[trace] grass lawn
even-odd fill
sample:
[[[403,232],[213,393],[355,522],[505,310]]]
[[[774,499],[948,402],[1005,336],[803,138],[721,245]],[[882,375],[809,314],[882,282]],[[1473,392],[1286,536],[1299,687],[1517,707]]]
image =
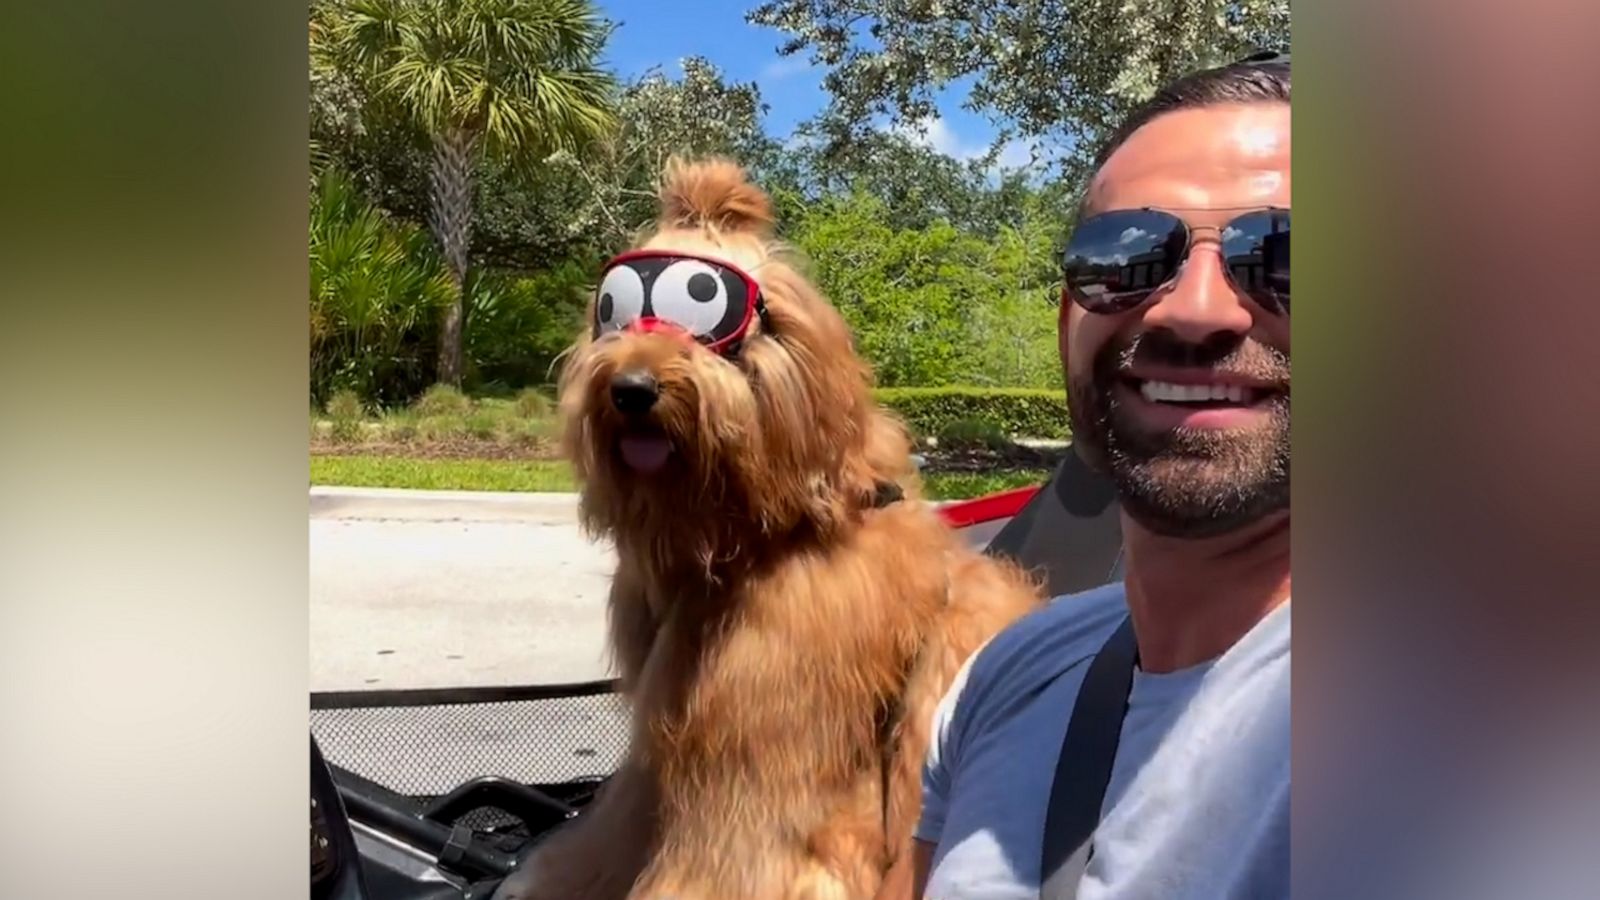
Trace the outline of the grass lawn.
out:
[[[449,490],[559,492],[576,490],[568,466],[564,461],[534,460],[417,459],[388,456],[312,456],[309,464],[312,485]],[[937,473],[924,476],[927,495],[936,500],[963,499],[1043,481],[1050,473],[1046,470],[996,473]]]
[[[313,456],[310,460],[311,484],[318,485],[444,490],[563,492],[576,490],[568,463],[562,461],[536,460],[418,459],[392,456]]]
[[[932,499],[939,500],[952,500],[967,499],[1022,486],[1041,484],[1053,473],[1051,469],[1038,469],[991,473],[971,473],[957,472],[924,474],[925,493]]]
[[[552,397],[531,388],[511,399],[467,397],[451,389],[436,386],[407,408],[376,411],[365,408],[353,395],[332,400],[327,409],[310,411],[310,478],[313,485],[445,490],[529,492],[563,492],[576,490],[568,465],[555,457],[556,424]],[[1046,480],[1053,464],[1044,458],[996,459],[990,472],[987,460],[966,460],[960,471],[925,474],[926,495],[935,500],[965,499]],[[997,428],[976,423],[976,427],[953,429],[940,439],[958,439],[978,448],[1010,443]]]

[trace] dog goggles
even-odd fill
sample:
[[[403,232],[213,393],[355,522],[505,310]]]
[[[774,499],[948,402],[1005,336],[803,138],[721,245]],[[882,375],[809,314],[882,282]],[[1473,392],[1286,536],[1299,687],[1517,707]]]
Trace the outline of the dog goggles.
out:
[[[760,316],[766,328],[764,299],[755,278],[732,264],[711,257],[666,250],[638,250],[617,255],[604,266],[596,300],[592,335],[597,338],[616,331],[675,333],[685,335],[719,355],[730,356],[736,354],[754,319]]]
[[[1078,224],[1062,255],[1065,294],[1088,312],[1106,314],[1126,312],[1144,303],[1160,288],[1174,280],[1193,247],[1192,229],[1181,218],[1166,210],[1147,208],[1113,211],[1091,216]],[[1245,212],[1218,228],[1226,276],[1233,286],[1270,313],[1289,315],[1290,211],[1273,208]]]

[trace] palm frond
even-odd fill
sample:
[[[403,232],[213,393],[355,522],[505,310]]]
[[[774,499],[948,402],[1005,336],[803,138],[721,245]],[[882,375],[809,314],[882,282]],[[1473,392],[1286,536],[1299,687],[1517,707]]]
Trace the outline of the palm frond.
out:
[[[594,141],[613,127],[616,85],[610,74],[599,68],[599,57],[608,28],[591,0],[461,0],[448,4],[418,0],[350,0],[343,9],[336,32],[343,56],[367,73],[380,100],[396,104],[433,135],[459,128],[483,135],[490,150],[514,156],[581,147]]]

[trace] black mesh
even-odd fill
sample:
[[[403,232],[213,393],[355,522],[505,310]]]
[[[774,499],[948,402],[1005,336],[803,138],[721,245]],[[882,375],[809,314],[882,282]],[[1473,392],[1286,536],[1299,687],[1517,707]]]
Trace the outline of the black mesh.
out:
[[[532,785],[567,785],[566,791],[582,795],[592,784],[615,772],[626,752],[629,739],[628,712],[623,698],[606,686],[584,685],[570,689],[496,689],[312,695],[311,728],[328,762],[405,796],[432,799],[480,776],[500,776]],[[498,811],[486,810],[473,813],[488,822]]]

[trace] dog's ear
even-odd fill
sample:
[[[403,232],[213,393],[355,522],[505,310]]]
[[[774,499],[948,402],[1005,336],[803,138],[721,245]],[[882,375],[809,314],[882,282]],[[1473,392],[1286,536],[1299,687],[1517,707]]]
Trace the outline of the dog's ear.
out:
[[[775,220],[771,201],[765,192],[749,182],[743,169],[732,161],[718,158],[695,161],[673,158],[666,166],[659,193],[660,207],[659,228],[697,228],[709,226],[722,231],[770,234]]]

